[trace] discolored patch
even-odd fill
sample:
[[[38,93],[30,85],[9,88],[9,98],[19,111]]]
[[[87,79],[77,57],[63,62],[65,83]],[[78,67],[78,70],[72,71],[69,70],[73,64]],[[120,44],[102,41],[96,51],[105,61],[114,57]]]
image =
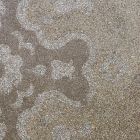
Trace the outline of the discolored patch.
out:
[[[74,71],[71,77],[73,78],[65,77],[65,76],[61,79],[60,80],[56,80],[56,86],[57,90],[59,90],[63,93],[68,97],[74,100],[78,100],[82,102],[86,102],[83,100],[86,100],[86,95],[88,94],[89,90],[89,85],[87,80],[82,74],[82,70],[83,66],[87,61],[89,57],[89,47],[88,47],[86,42],[82,40],[78,39],[79,40],[72,40],[65,45],[61,50],[58,50],[58,54],[57,59],[61,60],[63,62],[67,62],[72,61],[73,67],[74,67]]]
[[[90,52],[88,44],[83,40],[79,39],[75,40],[75,39],[68,42],[68,43],[59,50],[58,49],[58,54],[57,59],[58,59],[64,62],[69,62],[71,60],[73,61],[73,65],[76,69],[77,70],[81,71],[79,70],[81,70],[83,65],[85,64],[89,57],[89,50]]]
[[[5,72],[5,68],[3,64],[1,62],[0,65],[0,79]]]
[[[73,100],[81,101],[82,103],[86,103],[86,97],[89,91],[89,85],[87,81],[84,77],[80,76],[82,77],[77,77],[72,79],[72,80],[67,79],[69,78],[62,78],[62,80],[60,80],[56,81],[56,86],[58,91],[60,91],[64,94],[69,98]]]
[[[140,140],[140,83],[140,29],[139,31],[140,23],[140,4],[139,0],[0,0],[0,140],[64,140]]]

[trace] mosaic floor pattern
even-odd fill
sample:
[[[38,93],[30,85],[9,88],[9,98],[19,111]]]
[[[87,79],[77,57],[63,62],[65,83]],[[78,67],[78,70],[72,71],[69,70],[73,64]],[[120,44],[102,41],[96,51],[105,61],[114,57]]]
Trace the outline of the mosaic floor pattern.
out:
[[[0,0],[0,140],[140,140],[140,0]]]

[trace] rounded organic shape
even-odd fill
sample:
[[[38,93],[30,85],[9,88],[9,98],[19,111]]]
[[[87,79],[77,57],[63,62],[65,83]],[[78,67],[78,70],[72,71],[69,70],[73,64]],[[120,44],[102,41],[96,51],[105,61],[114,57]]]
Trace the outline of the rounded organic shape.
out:
[[[84,124],[88,121],[93,121],[94,123],[93,116],[89,113],[91,112],[86,112],[82,111],[81,104],[77,101],[73,101],[69,99],[58,91],[52,91],[48,92],[45,92],[39,95],[40,96],[36,99],[34,107],[23,112],[18,118],[17,128],[18,132],[19,135],[22,140],[29,140],[27,139],[34,140],[39,140],[37,139],[43,140],[47,138],[48,139],[55,139],[53,140],[60,139],[75,139],[77,136],[78,138],[82,137],[81,133],[82,129],[87,129],[87,126],[83,125]],[[91,132],[93,131],[93,123],[89,123],[90,126],[88,131]],[[89,137],[91,133],[87,133],[89,134],[85,137],[87,138]]]
[[[90,86],[90,90],[88,95],[90,100],[92,95],[94,95],[96,91],[102,90],[102,87],[108,88],[119,88],[121,89],[125,87],[130,83],[132,78],[138,67],[139,57],[139,52],[140,52],[136,46],[132,46],[131,40],[134,40],[134,36],[138,34],[137,32],[139,27],[137,25],[137,21],[135,17],[138,12],[130,8],[132,4],[131,2],[127,1],[122,2],[122,0],[115,1],[111,1],[107,3],[103,1],[100,2],[96,0],[69,0],[71,1],[63,0],[39,0],[21,0],[18,6],[17,11],[17,18],[23,27],[27,29],[35,32],[38,39],[41,45],[48,49],[59,49],[63,47],[72,40],[80,39],[85,41],[89,49],[89,58],[87,62],[83,65],[83,74],[88,81]],[[132,11],[135,16],[134,17],[130,14]],[[104,13],[106,13],[106,18],[104,18]],[[114,50],[118,53],[113,54]],[[108,6],[108,10],[104,8]],[[131,22],[135,20],[135,24]],[[126,5],[128,6],[121,6]]]
[[[4,5],[2,1],[0,0],[0,29],[1,27],[1,18],[4,14],[6,10]]]
[[[52,49],[57,49],[62,47],[63,46],[73,38],[73,33],[80,33],[81,35],[81,28],[83,32],[86,31],[90,32],[89,28],[91,23],[89,23],[88,27],[84,22],[88,23],[91,19],[92,18],[88,16],[90,16],[92,12],[93,4],[92,0],[77,0],[79,1],[71,0],[70,1],[64,0],[60,1],[60,0],[55,1],[45,0],[37,1],[39,0],[22,0],[19,5],[17,11],[17,17],[22,26],[27,29],[35,31],[36,35],[40,42],[45,48]],[[72,14],[74,11],[75,15]]]
[[[45,75],[47,69],[46,66],[42,65],[38,65],[34,68],[33,69],[33,73],[37,76],[41,76]]]
[[[62,125],[57,125],[59,126],[55,126],[53,129],[53,140],[70,140],[71,136],[69,129],[68,131],[66,127]]]
[[[54,80],[61,79],[63,79],[61,78],[65,76],[70,78],[71,79],[72,79],[72,75],[75,69],[73,65],[73,62],[71,61],[68,63],[64,63],[58,60],[54,60],[51,62],[52,70],[52,77]]]
[[[0,92],[4,94],[9,94],[11,91],[13,86],[18,86],[19,82],[21,82],[22,78],[22,74],[20,72],[20,67],[21,67],[23,62],[20,56],[16,55],[11,55],[11,52],[9,46],[2,44],[0,46],[0,64],[1,62],[4,66],[4,73],[0,79]]]
[[[0,123],[0,140],[3,140],[4,136],[5,138],[6,130],[6,125],[4,123]]]

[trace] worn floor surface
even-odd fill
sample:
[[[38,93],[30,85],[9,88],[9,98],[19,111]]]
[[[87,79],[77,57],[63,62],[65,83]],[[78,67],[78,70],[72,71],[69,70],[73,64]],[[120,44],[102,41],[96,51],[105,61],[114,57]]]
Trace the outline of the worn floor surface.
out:
[[[140,0],[0,0],[0,140],[140,140]]]

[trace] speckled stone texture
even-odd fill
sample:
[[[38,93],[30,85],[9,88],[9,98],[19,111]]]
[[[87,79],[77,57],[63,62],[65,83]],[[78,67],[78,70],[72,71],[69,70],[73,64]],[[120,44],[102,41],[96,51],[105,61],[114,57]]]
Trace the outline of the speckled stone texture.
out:
[[[140,140],[140,0],[0,0],[0,140]]]

